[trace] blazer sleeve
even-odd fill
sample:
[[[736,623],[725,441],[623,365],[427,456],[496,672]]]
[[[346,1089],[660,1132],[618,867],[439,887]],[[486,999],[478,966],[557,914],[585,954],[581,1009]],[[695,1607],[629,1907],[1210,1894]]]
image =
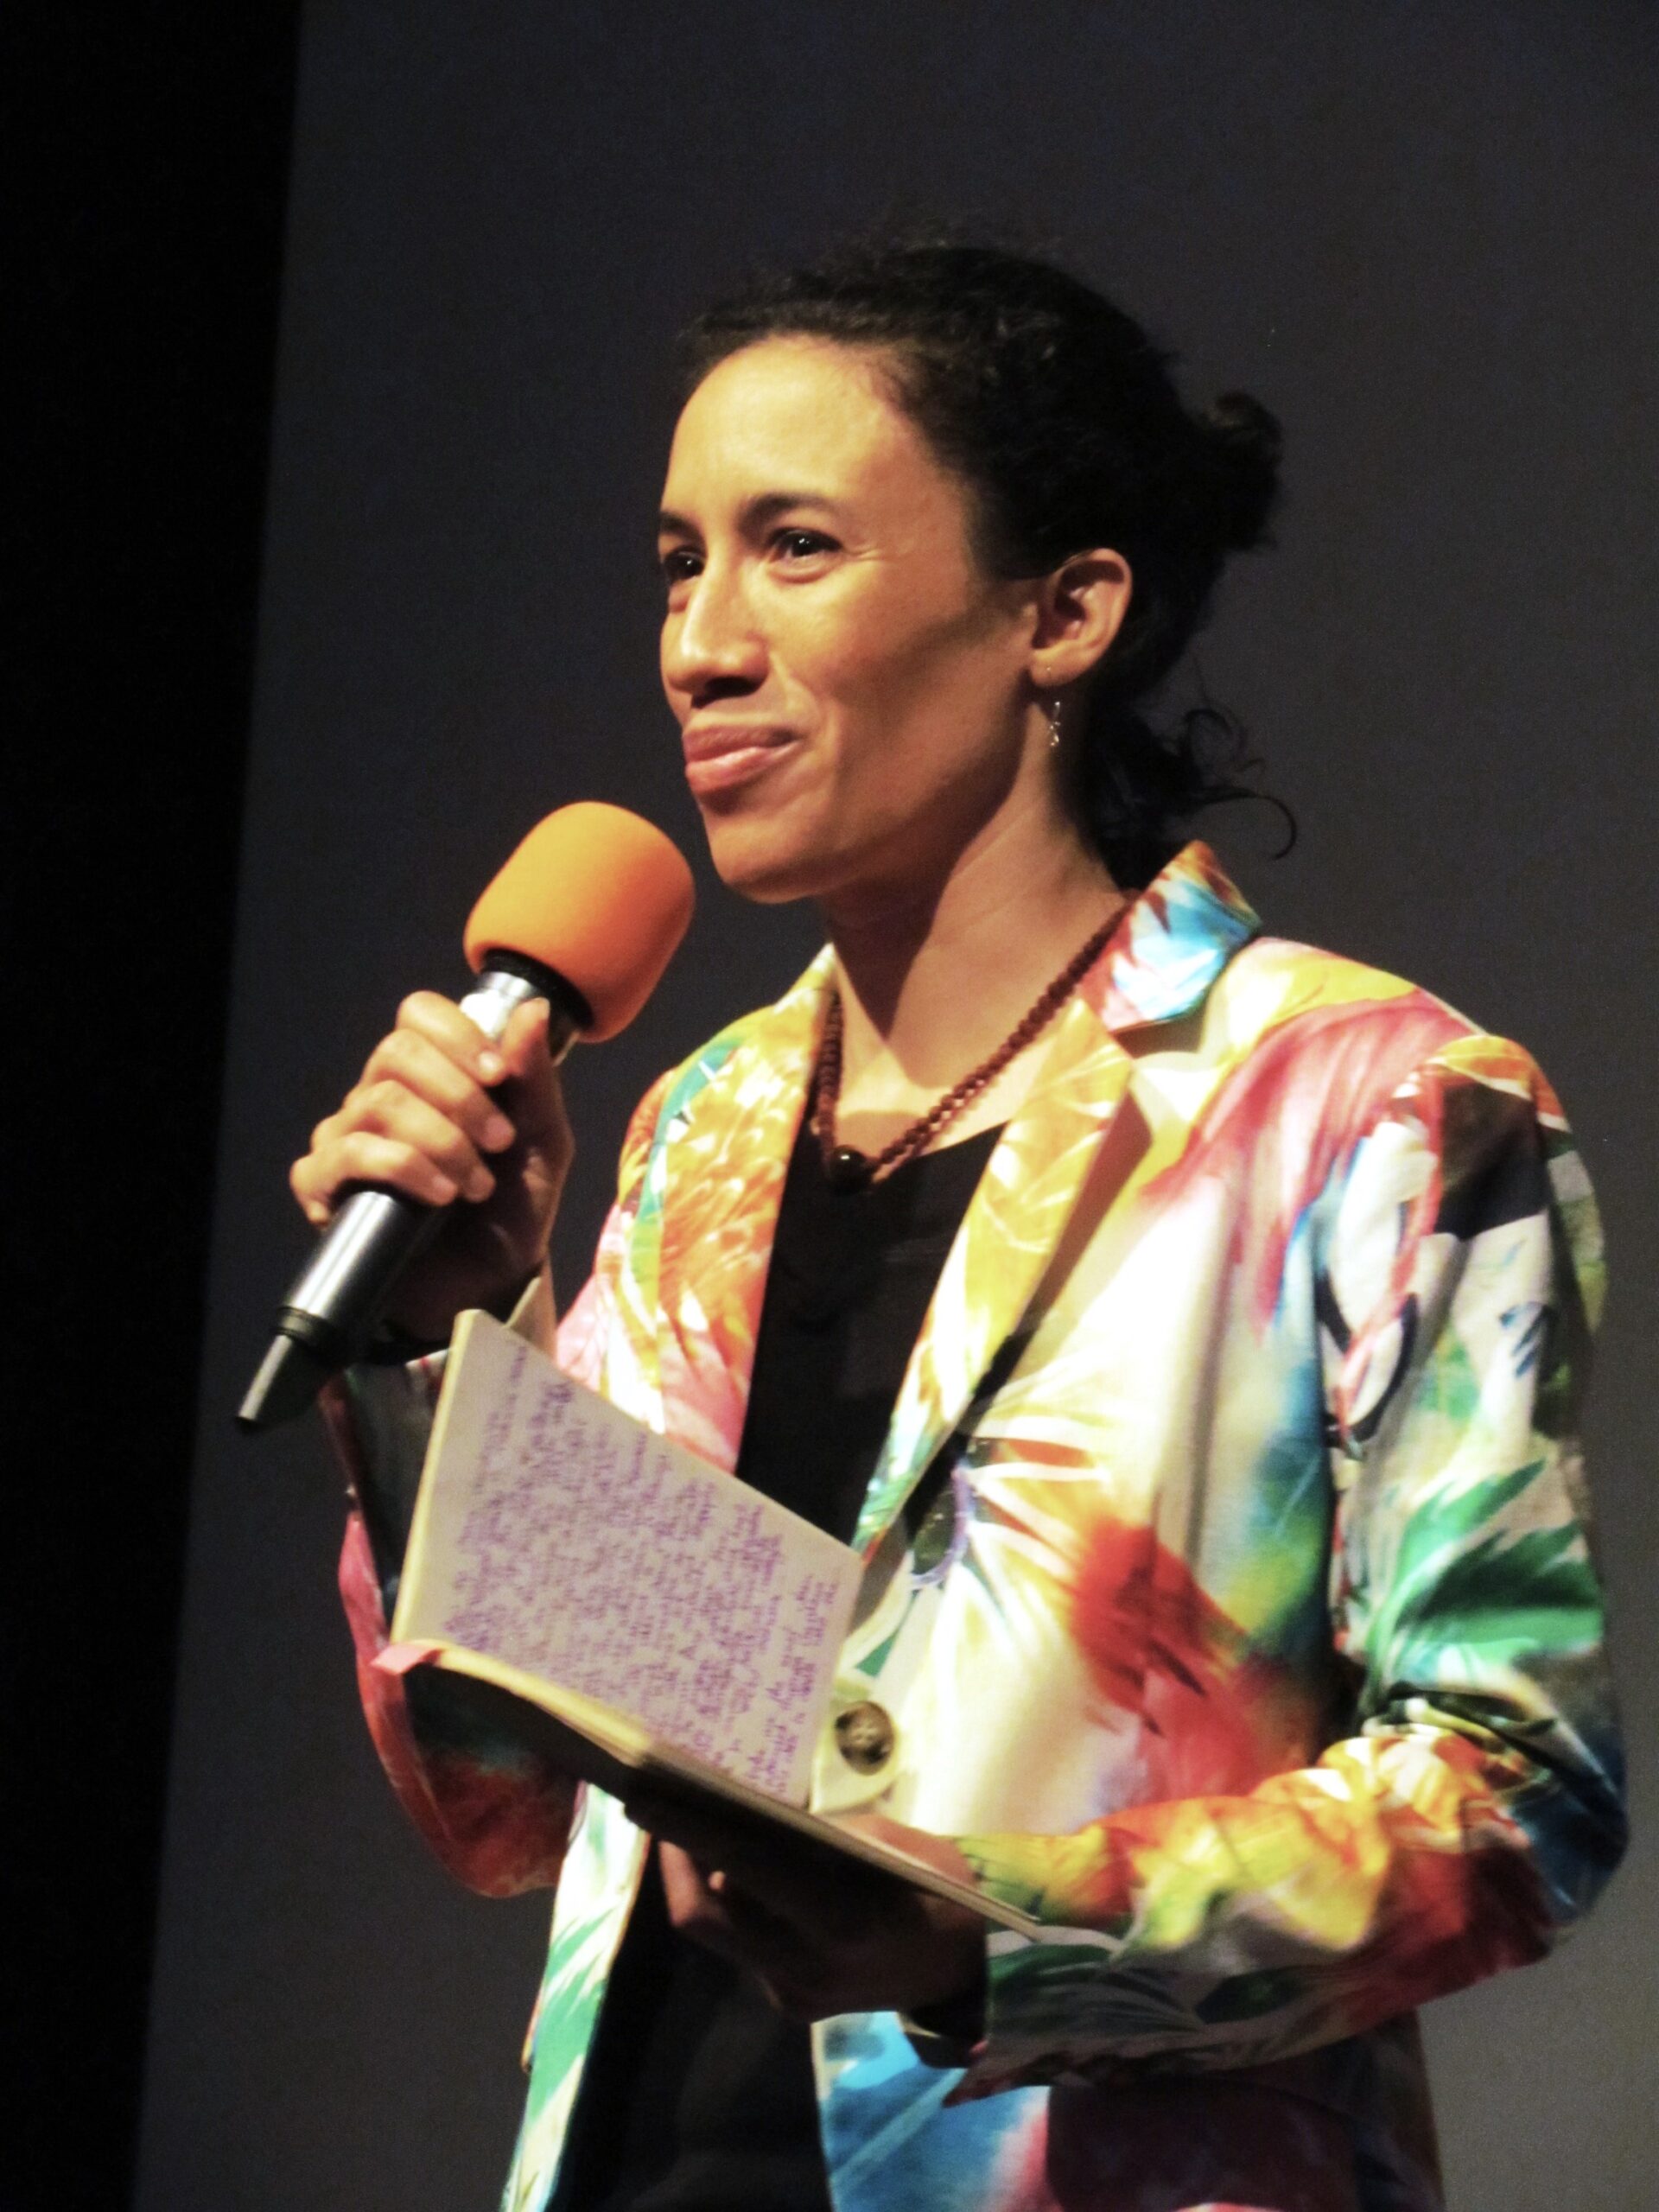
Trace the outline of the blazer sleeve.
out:
[[[386,1646],[404,1550],[444,1364],[441,1352],[406,1367],[353,1369],[325,1393],[324,1409],[332,1439],[346,1468],[352,1502],[340,1564],[340,1587],[355,1649],[359,1691],[375,1749],[405,1813],[452,1873],[485,1895],[506,1896],[557,1882],[580,1785],[505,1736],[483,1732],[461,1711],[436,1669],[391,1675],[372,1663]],[[594,1270],[556,1335],[557,1353],[567,1370],[597,1389],[602,1386],[607,1328],[617,1307],[665,1078],[647,1095],[632,1119],[623,1151],[616,1198],[601,1235]],[[543,1280],[514,1315],[514,1326],[544,1343],[552,1338],[552,1301]]]
[[[1588,1341],[1601,1298],[1600,1234],[1583,1168],[1544,1077],[1516,1046],[1476,1035],[1446,1044],[1399,1087],[1338,1167],[1319,1205],[1317,1279],[1334,1519],[1329,1600],[1336,1647],[1355,1686],[1349,1732],[1305,1769],[1274,1774],[1248,1792],[1128,1808],[1067,1836],[986,1835],[961,1841],[985,1886],[1056,1926],[1056,1941],[991,1937],[986,2028],[958,2096],[1067,2075],[1107,2080],[1126,2069],[1259,2064],[1350,2035],[1505,1967],[1537,1958],[1590,1903],[1620,1856],[1624,1839],[1622,1765],[1603,1653],[1603,1605],[1592,1554],[1577,1430]]]

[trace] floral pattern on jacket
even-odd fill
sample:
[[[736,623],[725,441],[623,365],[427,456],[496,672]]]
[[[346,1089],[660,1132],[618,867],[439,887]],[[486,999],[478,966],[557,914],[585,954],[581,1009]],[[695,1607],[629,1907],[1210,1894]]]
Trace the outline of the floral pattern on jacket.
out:
[[[1576,1439],[1578,1397],[1602,1283],[1594,1204],[1554,1096],[1529,1058],[1404,982],[1311,948],[1269,939],[1205,847],[1190,845],[1138,899],[1056,1025],[1039,1079],[1001,1137],[939,1279],[858,1524],[867,1588],[840,1669],[846,1694],[880,1698],[899,1731],[880,1808],[958,1840],[987,1888],[1039,1917],[1044,1936],[989,1936],[984,2038],[952,2052],[890,2015],[843,2017],[814,2031],[826,2157],[839,2212],[940,2206],[968,2212],[1149,2212],[1243,2202],[1283,2212],[1425,2212],[1440,2202],[1413,2007],[1544,1950],[1591,1900],[1623,1847],[1622,1787]],[[778,1004],[737,1022],[652,1089],[632,1122],[594,1271],[559,1332],[563,1363],[632,1414],[728,1468],[736,1460],[774,1221],[833,973],[826,953]],[[353,1520],[342,1573],[372,1726],[394,1783],[423,1831],[461,1876],[493,1892],[556,1882],[553,1943],[528,2047],[531,2094],[505,2205],[535,2212],[546,2202],[644,1847],[618,1805],[456,1731],[430,1694],[367,1669],[385,1621],[360,1522]],[[432,1376],[357,1377],[349,1448],[371,1483],[416,1449]],[[901,1509],[941,1453],[950,1475],[912,1541]]]

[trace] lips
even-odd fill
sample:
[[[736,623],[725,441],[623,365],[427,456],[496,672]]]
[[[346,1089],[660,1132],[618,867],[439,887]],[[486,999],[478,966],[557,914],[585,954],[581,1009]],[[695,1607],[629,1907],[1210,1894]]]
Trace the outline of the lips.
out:
[[[695,796],[730,789],[766,772],[798,742],[792,733],[769,727],[725,723],[686,729],[683,734],[687,782]]]

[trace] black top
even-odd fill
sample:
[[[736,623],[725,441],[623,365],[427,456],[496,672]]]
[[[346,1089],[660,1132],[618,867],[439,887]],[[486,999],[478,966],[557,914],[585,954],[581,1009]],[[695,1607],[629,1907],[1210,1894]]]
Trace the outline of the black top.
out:
[[[669,1928],[654,1851],[607,1987],[554,2204],[559,2212],[830,2212],[807,2030],[775,2014],[750,1980]],[[773,1243],[737,1474],[843,1541],[849,1540],[890,1423],[894,1401],[944,1261],[999,1132],[912,1158],[862,1192],[836,1192],[825,1182],[816,1139],[804,1126],[791,1160]],[[928,1502],[924,1485],[906,1507],[912,1528]]]

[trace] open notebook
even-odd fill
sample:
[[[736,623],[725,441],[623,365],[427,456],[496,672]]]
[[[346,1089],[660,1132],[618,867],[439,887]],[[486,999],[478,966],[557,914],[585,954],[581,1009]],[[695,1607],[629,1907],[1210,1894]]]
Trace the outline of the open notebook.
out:
[[[376,1663],[394,1672],[432,1665],[451,1678],[479,1719],[615,1795],[691,1803],[727,1822],[771,1824],[976,1910],[989,1920],[1031,1934],[1039,1924],[950,1872],[859,1827],[855,1815],[817,1815],[805,1808],[813,1758],[830,1714],[836,1662],[857,1596],[862,1566],[857,1554],[753,1489],[659,1436],[566,1376],[544,1355],[483,1313],[468,1313],[458,1324],[423,1472],[388,1649]]]

